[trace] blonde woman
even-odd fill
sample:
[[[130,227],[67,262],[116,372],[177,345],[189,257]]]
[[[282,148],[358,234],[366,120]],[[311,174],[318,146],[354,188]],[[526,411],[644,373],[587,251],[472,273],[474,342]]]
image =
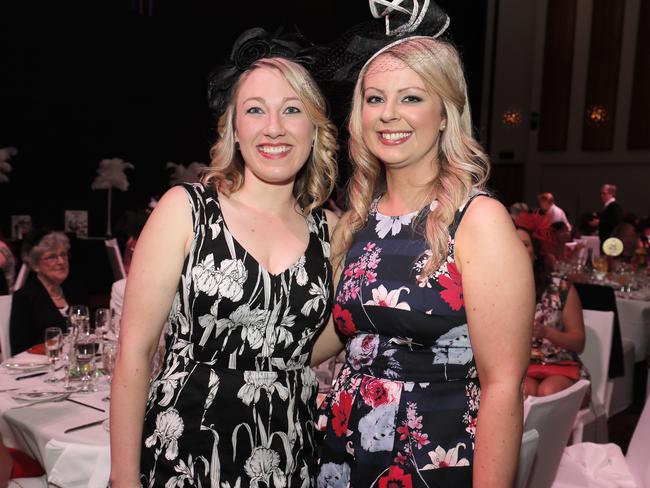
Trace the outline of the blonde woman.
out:
[[[355,168],[349,187],[350,210],[342,216],[334,239],[333,264],[338,280],[333,311],[334,326],[329,324],[314,348],[313,364],[341,350],[340,335],[345,341],[347,360],[321,409],[318,424],[324,435],[317,486],[360,488],[394,486],[512,487],[517,464],[522,425],[522,383],[528,362],[534,290],[530,263],[506,209],[482,190],[488,173],[488,159],[472,136],[464,75],[456,49],[444,41],[419,36],[399,40],[375,55],[362,69],[355,87],[350,123],[350,153]]]
[[[318,209],[327,199],[335,181],[335,131],[325,115],[325,102],[304,67],[281,57],[273,57],[274,40],[254,34],[272,56],[256,60],[246,56],[241,38],[233,53],[233,64],[238,70],[228,93],[219,122],[219,140],[212,150],[212,166],[201,184],[173,188],[157,204],[138,241],[129,274],[111,402],[112,484],[117,487],[162,486],[246,487],[272,483],[276,486],[312,486],[315,466],[314,409],[317,382],[307,363],[314,336],[331,311],[331,268],[328,260],[330,215]],[[170,324],[164,368],[148,386],[149,366],[166,317]],[[211,88],[212,99],[225,89],[218,79]]]

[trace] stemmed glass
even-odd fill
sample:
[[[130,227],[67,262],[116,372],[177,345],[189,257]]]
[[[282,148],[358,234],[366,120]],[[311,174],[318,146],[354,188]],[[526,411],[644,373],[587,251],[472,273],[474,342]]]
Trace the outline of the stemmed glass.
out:
[[[69,316],[70,333],[74,336],[80,335],[88,331],[89,327],[89,308],[85,305],[71,305],[70,308],[68,318]]]
[[[102,337],[109,332],[111,325],[111,313],[110,309],[106,308],[98,308],[95,313],[95,329],[96,333]]]
[[[57,380],[55,376],[55,364],[60,359],[62,347],[62,331],[60,327],[48,327],[45,331],[45,340],[44,342],[45,348],[50,365],[50,373],[48,378],[44,380],[47,383],[55,383]]]
[[[113,371],[115,364],[115,358],[117,347],[117,343],[114,341],[105,341],[103,345],[102,352],[102,364],[104,375],[106,376],[107,382],[110,386],[111,383]],[[104,401],[110,401],[110,394],[102,399]]]

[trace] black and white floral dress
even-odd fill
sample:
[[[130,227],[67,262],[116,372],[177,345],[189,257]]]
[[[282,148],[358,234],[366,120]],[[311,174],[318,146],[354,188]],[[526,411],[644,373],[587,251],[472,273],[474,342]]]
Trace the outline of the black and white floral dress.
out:
[[[331,269],[329,263],[329,238],[325,214],[320,210],[307,217],[310,235],[306,251],[294,264],[278,275],[269,274],[232,236],[222,215],[216,190],[197,184],[186,184],[192,208],[194,239],[184,265],[170,314],[166,356],[163,368],[151,384],[142,437],[141,478],[142,486],[239,488],[252,487],[309,487],[314,485],[315,449],[313,436],[317,382],[308,364],[308,356],[316,333],[328,316],[331,305]]]

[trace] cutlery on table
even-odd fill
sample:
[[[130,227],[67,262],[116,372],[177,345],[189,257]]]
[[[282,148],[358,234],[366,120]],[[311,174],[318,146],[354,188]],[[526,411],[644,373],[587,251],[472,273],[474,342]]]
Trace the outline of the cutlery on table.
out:
[[[90,408],[101,412],[105,412],[105,410],[103,409],[77,400],[67,397],[66,400],[76,404]]]
[[[42,371],[44,372],[39,372],[26,375],[17,377],[15,379],[16,381],[19,380],[31,378],[40,376],[48,374],[48,371]]]
[[[66,434],[72,432],[91,427],[99,425],[103,423],[103,422],[108,419],[103,419],[96,421],[69,428],[63,431],[66,433]]]

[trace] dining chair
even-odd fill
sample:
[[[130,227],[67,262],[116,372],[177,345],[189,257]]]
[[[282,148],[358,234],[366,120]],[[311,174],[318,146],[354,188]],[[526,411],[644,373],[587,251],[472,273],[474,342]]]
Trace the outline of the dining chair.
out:
[[[22,263],[22,264],[16,277],[13,288],[14,292],[21,288],[25,283],[29,274],[29,268],[26,263]]]
[[[564,450],[570,437],[575,418],[589,386],[589,381],[582,379],[569,387],[554,394],[542,397],[528,396],[524,402],[524,432],[534,429],[538,431],[539,437],[537,452],[528,478],[527,488],[546,488],[550,487],[554,479]]]
[[[552,488],[597,487],[619,487],[650,488],[650,466],[647,453],[650,448],[650,402],[647,401],[633,433],[626,455],[624,456],[619,446],[612,444],[596,444],[588,442],[571,445],[565,448]]]
[[[0,355],[3,362],[11,358],[10,331],[9,331],[12,300],[12,295],[4,295],[0,297]]]
[[[536,429],[532,429],[525,432],[522,437],[516,480],[514,488],[526,488],[537,450],[539,439],[539,434]]]
[[[607,421],[609,407],[607,394],[608,374],[614,317],[613,312],[609,312],[589,310],[583,310],[583,315],[586,337],[584,350],[579,356],[591,377],[591,401],[589,407],[579,410],[575,422],[572,434],[572,443],[587,441],[604,443],[608,442]]]
[[[118,243],[116,238],[104,240],[106,247],[111,268],[114,276],[114,280],[117,281],[126,278],[126,273]]]
[[[40,477],[24,478],[19,478],[13,479],[9,481],[8,488],[52,488],[56,485],[48,484],[47,477],[44,475]]]

